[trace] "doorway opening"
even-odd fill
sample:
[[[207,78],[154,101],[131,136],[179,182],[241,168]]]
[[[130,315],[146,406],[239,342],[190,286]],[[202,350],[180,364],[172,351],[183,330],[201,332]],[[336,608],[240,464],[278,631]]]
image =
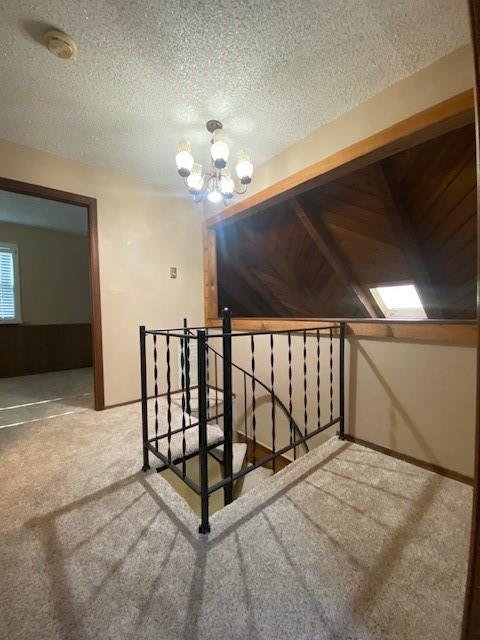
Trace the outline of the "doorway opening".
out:
[[[0,365],[0,429],[92,408],[100,411],[104,406],[96,204],[96,199],[0,178],[0,341],[3,355]]]

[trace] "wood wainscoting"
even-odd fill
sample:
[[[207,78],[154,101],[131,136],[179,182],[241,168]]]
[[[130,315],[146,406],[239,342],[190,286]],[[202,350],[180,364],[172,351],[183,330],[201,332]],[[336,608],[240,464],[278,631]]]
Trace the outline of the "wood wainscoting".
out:
[[[2,346],[2,356],[0,360],[0,378],[19,376],[87,367],[92,366],[92,336],[91,323],[85,324],[59,324],[39,325],[5,324],[0,326],[0,342]]]

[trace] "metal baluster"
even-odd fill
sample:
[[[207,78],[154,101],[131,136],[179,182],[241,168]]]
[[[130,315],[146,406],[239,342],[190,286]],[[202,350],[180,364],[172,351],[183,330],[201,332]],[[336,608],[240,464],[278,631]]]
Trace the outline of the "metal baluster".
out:
[[[159,424],[158,415],[158,373],[157,358],[158,354],[157,349],[157,336],[155,333],[153,336],[153,343],[154,347],[153,351],[154,365],[154,391],[155,401],[154,405],[155,415],[155,447],[158,452],[158,428]]]
[[[186,407],[187,413],[191,413],[191,401],[190,386],[191,388],[190,379],[190,355],[189,348],[190,350],[189,340],[190,340],[189,336],[187,319],[185,317],[183,321],[185,339],[182,342],[182,346],[185,351],[185,359],[186,365],[185,376],[186,398]]]
[[[320,384],[320,355],[321,357],[320,348],[320,332],[318,328],[316,332],[317,346],[317,427],[320,428],[321,424],[321,405]]]
[[[274,338],[273,334],[270,334],[270,347],[271,383],[271,409],[272,431],[272,451],[274,455],[276,451],[276,410],[274,388]],[[272,463],[273,474],[276,472],[276,458],[273,458]]]
[[[248,438],[247,417],[247,380],[246,373],[243,374],[244,380],[244,427],[245,441],[248,446]]]
[[[330,328],[329,334],[330,342],[330,346],[329,344],[330,350],[330,421],[334,420],[333,419],[333,330],[334,329]]]
[[[252,425],[253,447],[253,464],[255,464],[256,460],[256,408],[255,387],[256,383],[255,376],[255,348],[254,337],[252,334],[251,339],[251,355],[252,377]]]
[[[223,317],[223,324],[222,328],[223,334],[222,344],[223,350],[223,386],[224,398],[223,411],[224,441],[223,471],[225,479],[230,477],[231,481],[224,488],[224,504],[227,505],[233,501],[233,480],[231,479],[233,472],[233,423],[232,400],[232,341],[231,312],[228,308],[224,308],[222,313]]]
[[[214,361],[214,365],[215,387],[215,415],[219,414],[218,409],[218,357],[217,353],[215,353]],[[209,400],[207,395],[207,405],[209,404]]]
[[[168,426],[167,437],[168,450],[167,454],[169,464],[171,461],[171,430],[172,432],[171,423],[171,377],[170,354],[170,336],[167,331],[166,340],[166,355],[167,371],[166,375],[167,381],[167,428]]]
[[[185,356],[186,348],[186,338],[182,341],[184,344],[181,343],[181,352],[180,356],[181,366],[181,371],[182,409],[182,476],[185,477],[186,473],[186,463],[185,459],[186,453],[186,441],[185,432],[186,422],[185,418],[186,404],[186,387],[185,389],[186,381],[186,360]]]
[[[198,388],[199,410],[198,416],[199,426],[199,458],[200,474],[201,496],[201,523],[198,530],[202,535],[210,532],[209,517],[208,464],[207,414],[206,407],[207,406],[206,369],[206,353],[207,347],[205,330],[199,330],[197,338],[198,381]]]
[[[149,451],[146,445],[148,440],[148,417],[147,394],[147,378],[146,355],[146,337],[145,326],[139,326],[140,348],[140,357],[141,379],[142,411],[142,438],[143,460],[143,465],[142,470],[145,472],[150,469],[149,460]]]
[[[207,347],[206,356],[206,377],[207,399],[207,421],[210,416],[210,403],[209,399],[210,397],[210,367],[209,363],[210,357],[209,359],[208,340],[208,330],[206,330]],[[217,413],[215,410],[215,414]]]
[[[341,440],[345,440],[345,361],[345,322],[340,323],[339,368],[339,406],[340,414],[339,437]]]
[[[293,424],[292,417],[293,408],[292,397],[292,364],[291,341],[291,334],[292,333],[288,332],[288,377],[289,407],[290,425],[289,423],[290,431],[290,444],[293,445],[295,441],[294,436]],[[296,459],[296,447],[294,447],[294,459]]]
[[[307,335],[305,330],[303,333],[303,368],[304,378],[303,382],[304,392],[304,433],[306,437],[308,430],[308,425],[307,402],[307,341]]]

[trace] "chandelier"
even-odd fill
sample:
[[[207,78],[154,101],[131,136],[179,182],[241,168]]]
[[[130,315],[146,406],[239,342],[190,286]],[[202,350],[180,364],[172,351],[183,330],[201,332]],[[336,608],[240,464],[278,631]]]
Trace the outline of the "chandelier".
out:
[[[237,163],[235,169],[238,180],[236,182],[232,177],[230,171],[226,168],[230,150],[226,142],[222,123],[216,120],[209,120],[206,124],[207,131],[212,134],[210,151],[211,159],[211,167],[204,172],[201,164],[195,163],[191,151],[190,143],[184,140],[178,144],[176,162],[178,173],[182,177],[189,192],[197,203],[201,201],[206,197],[211,203],[218,203],[223,200],[225,205],[233,198],[234,194],[244,194],[252,180],[253,168],[249,153],[244,150],[240,150],[237,155]]]

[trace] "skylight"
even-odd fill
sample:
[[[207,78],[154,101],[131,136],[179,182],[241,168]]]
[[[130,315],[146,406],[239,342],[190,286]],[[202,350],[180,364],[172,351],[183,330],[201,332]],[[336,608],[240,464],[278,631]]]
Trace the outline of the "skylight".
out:
[[[414,284],[407,284],[405,285],[383,286],[371,288],[370,290],[376,301],[380,307],[386,318],[427,318],[426,314]]]

